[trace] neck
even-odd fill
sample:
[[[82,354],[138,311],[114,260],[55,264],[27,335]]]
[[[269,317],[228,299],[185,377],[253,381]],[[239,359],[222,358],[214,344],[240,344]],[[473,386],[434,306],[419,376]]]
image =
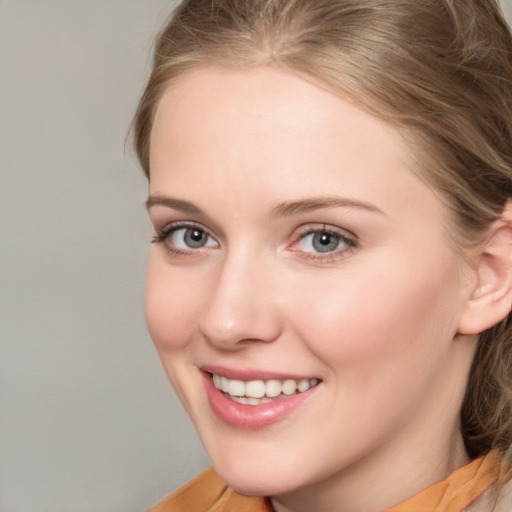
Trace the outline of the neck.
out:
[[[286,495],[272,498],[272,503],[276,512],[335,512],[378,512],[392,507],[408,499],[433,484],[444,479],[458,469],[471,462],[464,449],[462,436],[454,434],[452,438],[452,444],[440,453],[431,445],[425,445],[425,453],[419,449],[413,453],[407,452],[392,452],[373,453],[369,456],[328,479]],[[430,460],[435,462],[431,464],[425,464]]]

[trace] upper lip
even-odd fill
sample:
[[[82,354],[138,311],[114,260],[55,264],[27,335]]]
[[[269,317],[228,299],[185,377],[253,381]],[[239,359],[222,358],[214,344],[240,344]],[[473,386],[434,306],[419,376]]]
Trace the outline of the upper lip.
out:
[[[203,365],[199,368],[204,372],[223,376],[229,379],[234,379],[243,381],[264,380],[269,380],[273,379],[280,380],[285,380],[289,379],[296,380],[319,378],[315,376],[286,373],[277,371],[243,368],[233,368],[216,365]]]

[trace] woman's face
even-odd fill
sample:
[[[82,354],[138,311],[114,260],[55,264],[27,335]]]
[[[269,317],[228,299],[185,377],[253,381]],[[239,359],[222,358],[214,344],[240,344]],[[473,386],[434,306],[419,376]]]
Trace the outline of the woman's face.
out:
[[[462,259],[449,242],[447,211],[433,191],[412,172],[408,148],[396,130],[338,97],[288,73],[268,68],[239,71],[211,68],[188,73],[165,94],[157,111],[151,142],[151,177],[148,210],[157,235],[148,262],[146,312],[149,330],[171,382],[194,423],[217,471],[233,487],[248,494],[280,495],[337,481],[350,482],[352,476],[386,470],[408,475],[408,466],[427,467],[458,442],[457,415],[474,346],[457,335],[458,320],[473,285]]]

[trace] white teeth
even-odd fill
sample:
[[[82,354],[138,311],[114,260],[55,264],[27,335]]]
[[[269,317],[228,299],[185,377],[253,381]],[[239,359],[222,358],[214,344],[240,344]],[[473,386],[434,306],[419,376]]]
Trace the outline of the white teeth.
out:
[[[266,388],[265,383],[261,380],[257,380],[255,381],[250,381],[245,384],[245,395],[249,397],[256,398],[261,398],[265,396]]]
[[[239,380],[229,380],[228,391],[226,392],[230,395],[235,396],[244,396],[245,394],[245,384],[243,381]]]
[[[247,397],[231,396],[230,395],[230,399],[236,402],[246,405],[258,405],[264,403],[268,403],[272,401],[269,397],[264,397],[260,399]]]
[[[213,374],[213,382],[216,388],[230,395],[231,398],[240,403],[244,404],[255,405],[268,402],[270,398],[274,398],[283,395],[289,396],[307,391],[310,388],[318,384],[318,379],[302,379],[298,381],[293,379],[287,379],[283,381],[275,379],[271,379],[267,381],[259,380],[255,380],[246,382],[241,380],[231,379]]]
[[[266,396],[271,397],[276,397],[280,395],[282,391],[281,388],[281,382],[277,380],[270,380],[266,382],[265,387],[265,392]]]
[[[222,391],[227,393],[229,388],[229,380],[225,377],[221,377],[221,386],[220,388]]]
[[[282,387],[282,392],[286,395],[293,395],[295,392],[297,388],[297,382],[294,380],[288,379],[283,382]]]
[[[305,379],[303,379],[298,382],[297,388],[299,392],[303,392],[310,388],[311,386],[309,380]],[[314,379],[312,380],[317,380],[315,379]]]

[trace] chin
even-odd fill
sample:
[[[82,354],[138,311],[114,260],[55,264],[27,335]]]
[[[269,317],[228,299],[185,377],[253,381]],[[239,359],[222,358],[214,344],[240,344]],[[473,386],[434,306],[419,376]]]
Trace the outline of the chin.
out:
[[[217,461],[213,460],[213,466],[223,481],[231,488],[241,494],[249,496],[273,496],[285,494],[291,492],[306,483],[299,480],[296,467],[286,467],[282,464],[277,464],[272,461],[264,462],[262,461],[257,465],[253,459],[252,463],[242,458],[242,460],[231,463],[225,460]]]
[[[273,496],[285,494],[294,490],[297,486],[297,481],[295,480],[293,484],[279,481],[275,481],[275,479],[270,479],[265,475],[258,475],[236,476],[228,475],[227,479],[223,474],[219,473],[219,475],[228,486],[240,494],[251,496]]]

